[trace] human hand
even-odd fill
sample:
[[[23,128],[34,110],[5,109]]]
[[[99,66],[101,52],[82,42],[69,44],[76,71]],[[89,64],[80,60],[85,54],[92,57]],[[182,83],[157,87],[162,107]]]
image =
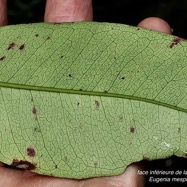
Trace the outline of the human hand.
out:
[[[13,170],[8,168],[4,168],[2,163],[0,170],[0,186],[11,187],[63,187],[109,187],[114,187],[118,186],[123,187],[136,187],[136,186],[140,187],[144,185],[144,180],[142,176],[137,175],[137,169],[142,170],[140,165],[136,164],[129,166],[125,172],[121,175],[112,177],[106,177],[96,178],[84,180],[77,180],[63,179],[40,175],[32,173],[28,171],[23,171]],[[91,0],[47,0],[46,10],[45,15],[45,22],[55,22],[78,21],[92,21],[92,4]],[[138,26],[160,31],[168,33],[171,33],[171,30],[168,24],[162,20],[155,18],[150,18],[141,22]],[[6,4],[6,0],[0,0],[0,25],[6,25],[7,23]]]

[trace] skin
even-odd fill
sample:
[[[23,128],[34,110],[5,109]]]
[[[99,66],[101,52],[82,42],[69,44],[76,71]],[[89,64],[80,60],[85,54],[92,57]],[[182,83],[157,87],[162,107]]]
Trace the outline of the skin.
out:
[[[17,187],[53,187],[144,187],[144,178],[137,174],[137,170],[143,170],[143,166],[139,163],[137,164],[133,164],[128,167],[122,175],[111,177],[104,177],[82,180],[77,180],[63,179],[45,176],[40,175],[32,173],[28,171],[24,171],[14,170],[8,168],[4,168],[2,163],[0,166],[0,186]],[[84,21],[91,21],[93,17],[92,12],[92,0],[47,0],[46,7],[45,16],[44,20],[47,22],[61,22]],[[171,34],[172,30],[167,22],[159,18],[152,17],[144,20],[139,23],[138,26],[139,27],[155,30],[166,33]],[[7,13],[6,0],[0,0],[0,25],[2,26],[7,24]]]

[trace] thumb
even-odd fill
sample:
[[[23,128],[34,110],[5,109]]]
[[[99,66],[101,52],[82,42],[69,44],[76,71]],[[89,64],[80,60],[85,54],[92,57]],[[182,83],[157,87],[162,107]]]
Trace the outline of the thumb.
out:
[[[168,34],[172,34],[172,30],[170,26],[165,20],[155,17],[151,17],[147,18],[141,21],[138,25],[138,27],[140,27],[153,30],[166,33]]]

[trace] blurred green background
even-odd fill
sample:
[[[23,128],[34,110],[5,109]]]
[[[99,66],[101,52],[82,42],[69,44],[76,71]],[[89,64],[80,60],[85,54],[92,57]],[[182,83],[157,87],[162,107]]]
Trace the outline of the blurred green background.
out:
[[[141,0],[137,1],[133,0],[93,0],[94,16],[94,21],[102,21],[122,23],[133,25],[137,25],[139,21],[147,17],[152,16],[156,16],[164,19],[169,22],[169,23],[174,30],[174,34],[182,37],[187,38],[187,29],[186,25],[187,21],[187,0]],[[13,0],[8,2],[8,8],[9,22],[10,24],[21,23],[38,22],[43,21],[43,16],[45,8],[45,0],[27,0],[29,1],[21,0]]]
[[[137,1],[133,0],[93,0],[94,21],[121,23],[132,25],[136,25],[144,18],[152,16],[156,16],[165,19],[171,26],[174,30],[173,34],[187,39],[187,29],[186,25],[187,21],[187,0],[141,0]],[[36,22],[42,22],[43,20],[46,0],[27,0],[29,1],[21,0],[13,0],[8,2],[8,10],[9,24],[25,23]],[[155,161],[146,163],[146,169],[171,170],[187,170],[187,163],[186,159],[174,157],[171,158],[173,159]],[[171,187],[178,186],[186,186],[186,183],[163,183],[159,184],[155,183],[149,183],[148,180],[149,178],[147,177],[146,187],[164,187],[169,185]]]

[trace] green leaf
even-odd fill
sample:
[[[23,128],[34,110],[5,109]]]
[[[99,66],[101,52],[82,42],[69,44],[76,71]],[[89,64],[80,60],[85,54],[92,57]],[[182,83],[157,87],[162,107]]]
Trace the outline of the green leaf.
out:
[[[42,23],[34,24],[9,26],[0,28],[0,117],[0,161],[13,167],[25,169],[42,174],[68,178],[85,178],[99,176],[109,176],[121,174],[129,164],[144,159],[150,160],[164,158],[174,155],[186,157],[187,153],[187,139],[186,135],[187,115],[187,42],[177,37],[125,25],[105,23],[93,23],[85,22],[80,23],[46,24]]]

